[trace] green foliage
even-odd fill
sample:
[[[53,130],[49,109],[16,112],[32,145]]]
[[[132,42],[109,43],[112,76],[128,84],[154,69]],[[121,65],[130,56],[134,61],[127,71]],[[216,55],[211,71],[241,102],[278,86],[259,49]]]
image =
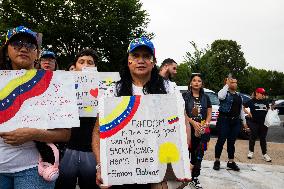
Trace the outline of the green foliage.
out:
[[[50,49],[56,52],[59,56],[62,67],[67,65],[72,62],[77,52],[84,48],[88,47],[97,50],[101,58],[99,69],[106,71],[117,71],[125,61],[127,47],[130,40],[135,37],[143,35],[153,35],[145,33],[145,29],[149,21],[147,12],[142,9],[142,4],[137,0],[72,0],[68,1],[54,0],[30,0],[26,1],[18,0],[3,0],[0,4],[0,23],[5,23],[2,28],[11,28],[20,25],[24,25],[38,32],[43,33],[43,48]]]
[[[241,90],[246,93],[250,93],[253,92],[256,88],[261,87],[265,88],[268,94],[268,95],[273,96],[284,95],[284,73],[279,72],[275,71],[269,71],[252,67],[248,67],[246,70],[245,76],[240,80],[241,84]]]
[[[175,81],[179,82],[178,85],[186,85],[187,83],[182,80],[184,73],[190,73],[197,72],[202,73],[204,79],[205,87],[216,91],[220,90],[224,84],[224,80],[230,72],[237,77],[238,81],[239,90],[244,93],[251,94],[257,87],[261,87],[265,88],[268,94],[273,97],[281,95],[284,95],[284,73],[275,71],[269,71],[252,67],[247,67],[248,63],[247,63],[241,50],[241,46],[237,44],[237,42],[230,40],[217,40],[212,43],[210,48],[199,50],[194,42],[190,42],[194,50],[193,54],[190,52],[186,52],[185,63],[188,67],[184,65],[180,66],[178,70],[178,77]]]
[[[174,79],[174,80],[178,86],[184,86],[188,85],[189,78],[191,74],[191,72],[188,66],[188,64],[184,63],[177,65],[177,74]]]
[[[236,41],[228,40],[215,40],[211,45],[211,47],[200,60],[200,66],[204,75],[204,82],[206,87],[216,91],[220,89],[224,84],[224,80],[230,72],[239,79],[244,75],[244,70],[247,65],[246,61],[240,45],[238,45]]]
[[[196,42],[191,41],[190,43],[194,50],[194,52],[193,53],[188,51],[185,56],[185,61],[184,61],[188,66],[188,67],[192,72],[193,73],[200,73],[202,71],[201,68],[201,63],[200,65],[201,58],[208,50],[209,47],[208,47],[204,49],[200,49],[200,51],[195,43]]]

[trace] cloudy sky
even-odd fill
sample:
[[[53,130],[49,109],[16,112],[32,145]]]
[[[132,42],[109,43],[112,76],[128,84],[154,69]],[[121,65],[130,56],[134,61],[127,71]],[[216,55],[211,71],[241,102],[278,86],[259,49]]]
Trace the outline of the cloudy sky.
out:
[[[162,62],[166,58],[170,57],[174,59],[178,62],[183,62],[186,51],[193,51],[189,41],[193,41],[197,44],[199,48],[204,48],[207,44],[211,44],[215,39],[231,39],[236,41],[240,44],[245,57],[250,65],[258,68],[281,71],[284,72],[284,0],[141,0],[144,9],[149,13],[151,21],[147,30],[155,33],[154,43],[156,48],[158,63]]]

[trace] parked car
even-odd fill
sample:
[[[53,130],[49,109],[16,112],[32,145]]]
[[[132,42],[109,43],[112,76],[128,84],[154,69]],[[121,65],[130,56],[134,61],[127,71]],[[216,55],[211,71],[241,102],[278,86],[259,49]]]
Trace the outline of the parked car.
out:
[[[281,124],[284,128],[284,100],[279,100],[275,102],[274,108],[278,110],[278,114],[280,118],[281,122]]]
[[[204,92],[209,96],[212,106],[212,116],[210,124],[210,128],[213,129],[217,128],[216,127],[216,124],[219,113],[219,102],[220,104],[218,97],[218,96],[214,91],[204,88]],[[188,90],[188,86],[178,86],[178,90],[182,93],[186,92]]]

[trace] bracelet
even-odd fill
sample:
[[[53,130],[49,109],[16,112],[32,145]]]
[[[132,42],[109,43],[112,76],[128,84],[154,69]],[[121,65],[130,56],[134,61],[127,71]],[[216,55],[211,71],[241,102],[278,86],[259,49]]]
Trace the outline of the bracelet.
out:
[[[96,165],[96,169],[97,171],[100,167],[101,169],[101,164],[100,163]]]

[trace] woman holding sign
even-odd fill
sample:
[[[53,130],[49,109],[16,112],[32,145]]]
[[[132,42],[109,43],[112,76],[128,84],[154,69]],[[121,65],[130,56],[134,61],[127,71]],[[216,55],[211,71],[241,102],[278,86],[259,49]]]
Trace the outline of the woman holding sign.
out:
[[[8,189],[12,188],[17,189],[31,189],[38,188],[53,189],[56,181],[47,181],[42,178],[44,177],[39,176],[38,169],[39,154],[34,141],[44,142],[48,143],[64,141],[68,141],[71,132],[67,129],[62,129],[44,130],[32,128],[21,128],[8,132],[0,132],[0,189]],[[8,31],[5,45],[1,48],[0,67],[1,70],[19,70],[23,69],[30,70],[34,68],[34,63],[39,55],[39,46],[37,40],[37,33],[23,26],[20,26]],[[6,94],[2,91],[0,91],[1,96],[0,100],[4,100],[1,98]],[[17,81],[18,83],[14,82],[15,85],[22,81]]]
[[[110,97],[114,97],[138,95],[157,94],[163,94],[179,92],[175,88],[175,83],[171,82],[166,83],[161,76],[159,76],[158,70],[154,60],[155,57],[154,52],[155,52],[153,43],[148,39],[143,37],[132,40],[128,49],[128,62],[124,66],[124,70],[120,73],[121,79],[119,82],[117,82],[115,87],[110,89],[106,92],[105,96]],[[95,128],[93,132],[93,151],[96,157],[98,166],[97,167],[97,184],[104,188],[102,185],[103,181],[101,177],[100,158],[100,136],[99,123],[97,120]],[[112,186],[112,188],[142,188],[144,189],[151,188],[151,184],[132,184],[130,185]]]
[[[69,141],[66,146],[67,147],[63,157],[60,163],[59,177],[56,182],[56,189],[76,189],[77,180],[80,189],[86,189],[90,188],[94,189],[98,188],[95,181],[96,177],[96,161],[93,155],[92,150],[91,141],[92,143],[92,132],[96,121],[96,117],[79,117],[80,121],[80,127],[71,128],[71,136]],[[76,54],[75,60],[71,66],[74,68],[74,71],[81,71],[85,67],[96,67],[98,62],[98,56],[95,50],[91,49],[84,49]]]
[[[201,162],[203,158],[204,153],[207,149],[207,144],[210,139],[210,133],[209,124],[211,119],[212,107],[211,102],[208,96],[204,92],[203,87],[203,82],[200,74],[193,74],[190,79],[189,84],[189,88],[187,92],[182,95],[185,101],[185,107],[186,113],[189,119],[188,120],[190,124],[191,132],[191,143],[189,147],[191,165],[192,179],[192,184],[197,188],[202,188],[202,187],[198,179],[199,174],[200,176]]]

